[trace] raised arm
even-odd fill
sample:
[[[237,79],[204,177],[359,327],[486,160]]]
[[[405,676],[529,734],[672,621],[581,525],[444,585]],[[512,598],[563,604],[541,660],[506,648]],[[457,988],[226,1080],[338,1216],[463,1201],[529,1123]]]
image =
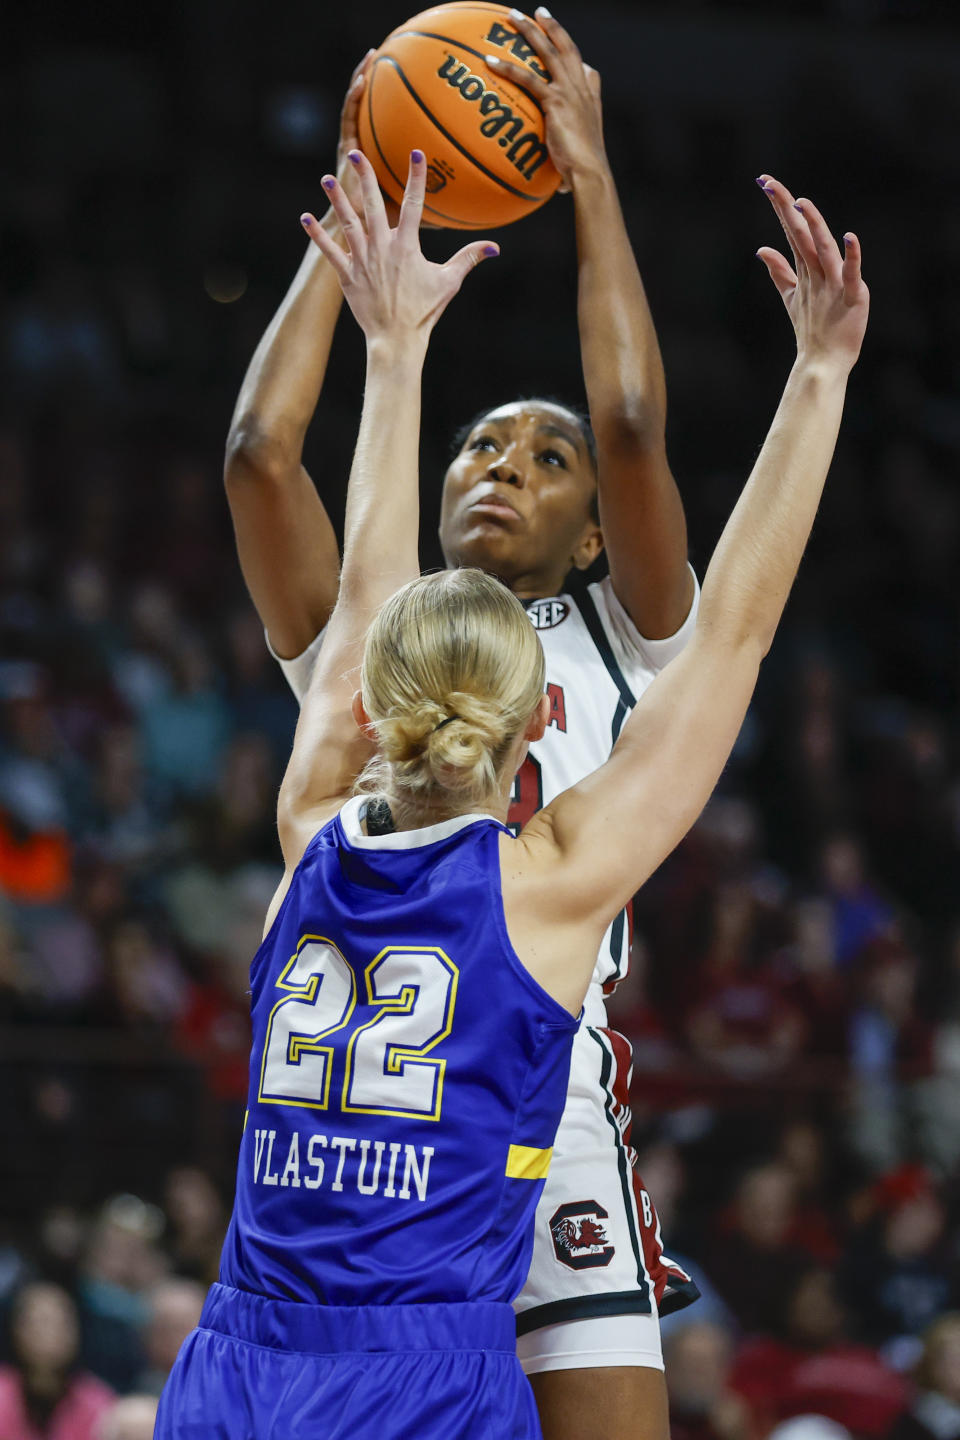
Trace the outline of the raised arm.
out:
[[[337,275],[325,253],[311,243],[286,295],[253,355],[238,396],[227,441],[224,476],[242,572],[252,599],[276,653],[286,659],[300,654],[326,624],[337,598],[339,556],[336,535],[316,489],[302,462],[304,440],[323,386],[343,293]],[[355,180],[346,154],[356,147],[357,116],[369,55],[354,72],[342,109],[337,173],[340,182],[356,198]],[[333,208],[321,222],[325,231],[343,245],[339,222]]]
[[[367,374],[361,423],[348,487],[343,564],[339,595],[300,717],[278,804],[279,835],[289,875],[313,834],[345,799],[371,751],[352,714],[365,633],[376,610],[395,590],[418,574],[418,457],[422,368],[432,328],[472,267],[499,250],[491,242],[473,241],[442,266],[424,260],[418,236],[427,168],[423,152],[413,151],[407,188],[397,227],[391,230],[372,168],[358,151],[349,155],[361,183],[363,223],[334,176],[323,180],[346,239],[344,252],[311,214],[302,218],[309,234],[330,263],[367,341]]]
[[[665,453],[666,383],[656,332],[604,146],[599,76],[582,58],[566,30],[541,9],[536,10],[538,23],[514,16],[514,23],[543,61],[551,77],[549,85],[519,67],[512,77],[535,92],[544,110],[549,153],[574,199],[578,260],[578,314],[582,364],[590,415],[597,443],[600,518],[614,591],[642,635],[653,640],[674,635],[688,615],[695,586],[687,562],[687,534],[683,505]],[[501,74],[512,69],[501,61],[495,66]]]
[[[705,804],[730,754],[755,686],[760,662],[771,644],[815,517],[838,434],[848,375],[859,354],[870,300],[860,275],[860,248],[855,236],[846,236],[843,260],[822,217],[809,200],[797,201],[770,177],[761,177],[791,245],[796,273],[776,250],[759,251],[786,305],[797,333],[798,353],[770,432],[707,569],[694,638],[647,690],[628,721],[608,763],[535,816],[521,836],[517,875],[526,904],[508,913],[512,936],[554,925],[566,952],[569,983],[586,985],[584,966],[562,938],[565,923],[591,954],[589,943],[682,838]]]

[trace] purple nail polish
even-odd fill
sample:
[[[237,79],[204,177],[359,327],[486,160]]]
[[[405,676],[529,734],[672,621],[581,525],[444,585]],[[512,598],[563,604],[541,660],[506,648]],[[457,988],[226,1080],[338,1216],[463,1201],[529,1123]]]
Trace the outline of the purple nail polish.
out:
[[[843,242],[845,247],[849,247],[852,242],[851,236],[845,235],[841,238],[843,238]]]
[[[761,176],[756,177],[756,184],[762,188],[767,189],[766,178],[767,177]]]
[[[348,152],[348,157],[355,166],[360,164],[361,155],[359,151]]]
[[[798,210],[799,212],[803,213],[804,208],[801,202],[794,202],[794,208]]]
[[[327,176],[322,179],[321,183],[324,188],[329,191],[335,187],[336,183],[335,177],[331,176]]]
[[[483,252],[486,257],[493,258],[497,257],[500,253],[498,247],[494,245],[486,245]]]
[[[420,164],[425,158],[423,151],[419,149],[414,149],[411,153],[411,157],[414,162]]]
[[[309,228],[311,217],[307,214],[304,214],[300,216],[301,224],[306,228]]]

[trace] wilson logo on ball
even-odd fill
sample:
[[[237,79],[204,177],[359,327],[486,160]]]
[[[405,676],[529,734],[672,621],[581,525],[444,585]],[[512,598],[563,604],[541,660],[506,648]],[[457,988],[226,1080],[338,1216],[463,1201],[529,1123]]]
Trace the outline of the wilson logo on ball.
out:
[[[469,103],[477,104],[480,114],[485,117],[479,128],[484,137],[497,139],[498,145],[505,149],[507,159],[526,180],[531,178],[548,157],[547,147],[535,133],[529,130],[521,134],[525,123],[495,91],[489,89],[482,78],[474,74],[453,56],[449,54],[437,71],[438,77],[443,79]]]

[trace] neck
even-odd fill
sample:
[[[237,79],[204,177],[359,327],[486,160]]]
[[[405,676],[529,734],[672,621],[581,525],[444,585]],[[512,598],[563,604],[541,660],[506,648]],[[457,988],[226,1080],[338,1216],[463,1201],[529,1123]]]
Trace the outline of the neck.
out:
[[[505,567],[481,563],[475,557],[454,555],[451,559],[445,554],[444,559],[448,568],[454,569],[466,566],[476,566],[497,578],[522,602],[552,597],[561,593],[567,576],[570,572],[570,564],[561,569],[546,567],[542,569],[520,570],[513,574]]]
[[[498,794],[489,796],[458,808],[451,806],[449,794],[435,800],[429,799],[412,802],[395,796],[387,796],[396,831],[420,830],[468,814],[487,814],[502,822],[506,821],[510,798]]]
[[[504,582],[517,598],[523,602],[554,597],[562,592],[567,571],[560,575],[533,574],[520,576]]]

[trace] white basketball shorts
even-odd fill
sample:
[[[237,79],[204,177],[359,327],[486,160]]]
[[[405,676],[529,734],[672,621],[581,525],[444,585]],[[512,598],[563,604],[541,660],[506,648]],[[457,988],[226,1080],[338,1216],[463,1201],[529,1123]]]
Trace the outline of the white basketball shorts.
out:
[[[632,1054],[630,1044],[619,1032],[582,1023],[574,1041],[567,1101],[555,1143],[550,1169],[537,1212],[533,1258],[525,1286],[515,1302],[519,1355],[527,1374],[554,1369],[628,1365],[662,1367],[658,1316],[684,1307],[699,1296],[693,1280],[664,1254],[655,1206],[635,1168],[635,1154],[630,1143],[631,1117],[629,1094]],[[613,1317],[622,1317],[622,1325],[610,1325]]]

